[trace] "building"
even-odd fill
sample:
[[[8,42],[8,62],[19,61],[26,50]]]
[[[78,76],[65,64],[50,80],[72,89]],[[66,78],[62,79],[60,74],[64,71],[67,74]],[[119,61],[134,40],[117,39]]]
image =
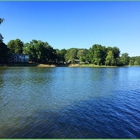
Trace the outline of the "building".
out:
[[[13,54],[12,53],[11,58],[8,59],[8,63],[9,62],[13,63],[11,62],[18,63],[16,62],[22,63],[26,63],[24,62],[28,63],[29,61],[29,56],[26,54]]]

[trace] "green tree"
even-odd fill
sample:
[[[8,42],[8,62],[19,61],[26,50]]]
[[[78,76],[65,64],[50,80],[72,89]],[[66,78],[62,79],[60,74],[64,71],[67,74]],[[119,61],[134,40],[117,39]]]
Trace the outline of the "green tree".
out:
[[[136,56],[134,57],[130,57],[129,60],[129,65],[140,65],[140,56]]]
[[[138,62],[136,61],[135,60],[134,65],[138,65]]]
[[[0,24],[5,20],[2,18],[0,18]]]
[[[56,49],[56,53],[57,57],[56,56],[57,62],[57,63],[61,62],[65,62],[65,55],[67,51],[66,49],[61,49],[63,50]]]
[[[3,37],[1,33],[0,34],[0,42],[3,42]],[[2,18],[0,18],[0,24],[5,20]]]
[[[29,42],[31,43],[26,43],[24,47],[24,51],[23,52],[28,54],[31,61],[34,62],[50,63],[55,63],[56,61],[56,52],[47,42],[43,42],[39,40],[33,40],[31,41]]]
[[[6,61],[9,56],[9,49],[8,49],[6,44],[4,43],[3,42],[3,37],[0,33],[0,62],[2,62]],[[0,18],[0,24],[5,20],[2,18]]]
[[[129,63],[129,54],[128,53],[124,53],[122,54],[120,59],[121,59],[123,65],[128,65]]]
[[[15,39],[17,40],[10,40],[8,43],[8,48],[10,49],[10,53],[17,53],[21,54],[23,50],[24,43],[19,39]]]
[[[97,46],[98,48],[98,44],[96,44],[92,45],[92,46],[89,50],[88,56],[89,60],[89,62],[94,63],[95,64],[97,60],[96,61],[97,57],[96,59],[97,55],[96,54],[98,53]]]
[[[132,60],[130,60],[129,62],[129,66],[130,64],[131,66],[134,65],[134,61]]]
[[[85,62],[87,59],[88,50],[86,49],[78,49],[77,53],[77,57],[80,61],[81,62]]]
[[[28,43],[24,43],[23,50],[22,54],[23,53],[24,54],[28,54],[29,49],[28,51],[30,44]]]
[[[9,56],[9,49],[8,49],[6,44],[2,42],[0,42],[0,62],[2,62],[6,61]]]
[[[105,63],[107,65],[112,65],[110,66],[115,65],[115,61],[114,56],[112,51],[110,50],[107,55]]]
[[[65,53],[65,58],[67,62],[71,62],[74,63],[75,61],[73,60],[77,59],[77,53],[78,49],[74,48],[70,48],[69,50],[68,48],[66,55]]]
[[[3,42],[3,37],[0,33],[0,42]]]
[[[113,46],[112,51],[114,55],[114,59],[119,58],[120,54],[120,52],[119,48],[115,47],[114,48]]]
[[[111,46],[107,47],[106,51],[108,52],[106,53],[107,55],[109,51],[112,51],[114,58],[112,61],[113,63],[114,61],[113,65],[122,65],[120,58],[120,52],[119,48],[115,47],[109,47]]]
[[[140,56],[136,56],[135,60],[137,61],[137,65],[140,65]]]
[[[94,63],[98,65],[103,64],[104,64],[106,53],[106,48],[100,45],[97,45],[96,49],[94,51]]]
[[[106,53],[106,47],[104,46],[102,46],[98,44],[94,44],[89,50],[88,57],[89,62],[100,65],[100,64],[104,64],[105,63]]]

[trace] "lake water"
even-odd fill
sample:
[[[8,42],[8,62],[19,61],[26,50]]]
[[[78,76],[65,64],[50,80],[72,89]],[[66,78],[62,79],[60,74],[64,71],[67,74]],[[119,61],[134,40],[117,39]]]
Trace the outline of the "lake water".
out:
[[[14,67],[15,68],[0,68],[0,138],[140,138],[140,67],[131,67],[109,68],[70,68],[66,67],[50,68],[22,67],[18,68]]]

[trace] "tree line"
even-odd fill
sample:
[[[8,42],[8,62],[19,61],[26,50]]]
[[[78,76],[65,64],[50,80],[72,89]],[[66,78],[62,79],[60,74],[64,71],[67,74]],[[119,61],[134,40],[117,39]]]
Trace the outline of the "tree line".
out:
[[[48,42],[44,42],[40,40],[35,40],[35,39],[27,43],[25,43],[19,39],[11,40],[7,43],[8,44],[3,43],[3,37],[0,33],[0,60],[3,60],[9,58],[13,53],[20,54],[28,54],[31,62],[58,64],[71,63],[91,63],[97,65],[119,66],[128,65],[140,65],[140,56],[133,57],[129,57],[129,53],[122,53],[120,56],[120,49],[117,47],[108,47],[97,44],[92,45],[89,49],[81,48],[82,49],[77,48],[63,49],[54,49]],[[0,24],[5,20],[0,18]]]

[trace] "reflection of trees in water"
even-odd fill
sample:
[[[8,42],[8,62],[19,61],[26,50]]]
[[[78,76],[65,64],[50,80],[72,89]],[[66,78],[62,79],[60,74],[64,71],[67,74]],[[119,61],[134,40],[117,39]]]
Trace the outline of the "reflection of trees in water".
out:
[[[7,68],[0,68],[0,88],[2,84],[3,85],[5,74],[7,70]]]
[[[8,68],[8,72],[7,75],[5,75],[7,79],[5,79],[9,82],[7,82],[8,84],[11,83],[13,87],[14,86],[18,88],[18,86],[23,86],[24,84],[24,87],[27,83],[27,85],[30,84],[30,85],[35,84],[42,84],[42,87],[46,82],[51,81],[51,71],[48,67],[48,69],[38,68],[30,68],[26,67],[28,68]]]
[[[94,80],[99,80],[100,81],[107,80],[108,79],[113,80],[113,77],[114,79],[117,75],[118,77],[119,72],[119,68],[94,68],[93,71],[92,75]]]
[[[5,76],[7,71],[7,68],[0,68],[0,105],[1,105],[3,98],[3,92],[5,91],[3,91],[5,84],[5,80],[6,80]]]
[[[31,68],[25,67],[27,68],[18,68],[14,67],[16,68],[8,68],[5,70],[4,68],[0,69],[0,109],[2,114],[0,114],[0,122],[2,122],[2,124],[6,123],[7,120],[15,114],[16,116],[16,113],[14,112],[20,113],[20,109],[22,111],[26,110],[25,107],[30,108],[36,103],[34,102],[38,103],[44,97],[48,97],[48,95],[44,95],[46,91],[44,90],[48,90],[49,91],[51,81],[52,81],[51,69],[47,69]]]

